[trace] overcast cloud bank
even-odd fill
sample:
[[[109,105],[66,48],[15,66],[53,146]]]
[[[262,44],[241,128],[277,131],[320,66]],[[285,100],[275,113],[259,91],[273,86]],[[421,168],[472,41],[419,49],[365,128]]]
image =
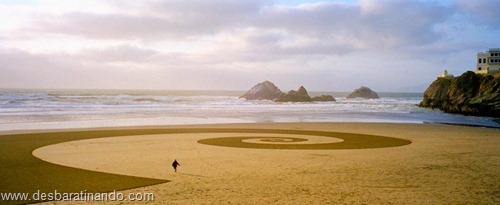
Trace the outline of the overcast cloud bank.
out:
[[[3,17],[0,29],[0,87],[15,88],[190,89],[245,89],[261,81],[270,80],[287,89],[293,89],[301,84],[312,90],[331,91],[349,91],[364,84],[378,91],[422,91],[444,68],[456,74],[475,68],[475,54],[491,47],[500,47],[500,13],[494,9],[500,7],[500,1],[464,1],[381,1],[367,0],[339,3],[332,1],[307,2],[291,5],[270,1],[228,1],[177,0],[169,1],[89,1],[85,3],[69,1],[28,1],[23,4],[0,0],[0,13]]]

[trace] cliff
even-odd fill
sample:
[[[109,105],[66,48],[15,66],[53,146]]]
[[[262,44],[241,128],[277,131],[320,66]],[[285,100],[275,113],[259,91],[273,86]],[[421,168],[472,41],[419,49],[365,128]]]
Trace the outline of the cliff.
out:
[[[476,74],[469,70],[460,76],[451,79],[439,78],[432,83],[425,91],[422,102],[418,105],[421,107],[434,108],[442,110],[449,113],[458,113],[468,115],[489,116],[500,117],[500,78],[489,75],[484,75]]]

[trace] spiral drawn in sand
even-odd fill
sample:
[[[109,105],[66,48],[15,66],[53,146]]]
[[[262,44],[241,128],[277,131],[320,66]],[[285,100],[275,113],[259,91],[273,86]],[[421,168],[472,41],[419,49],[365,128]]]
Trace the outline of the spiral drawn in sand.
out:
[[[265,143],[282,144],[286,144],[291,143],[309,141],[306,139],[299,138],[283,137],[259,137],[255,138],[251,138],[244,140],[243,141],[243,142],[250,143]]]
[[[294,130],[269,130],[269,131],[249,136],[239,136],[236,132],[234,137],[226,137],[202,139],[198,141],[198,143],[217,146],[241,148],[268,149],[294,149],[298,150],[302,149],[307,150],[316,149],[320,150],[333,149],[357,149],[376,148],[393,147],[407,145],[412,143],[408,140],[390,137],[372,135],[348,133],[314,131]]]

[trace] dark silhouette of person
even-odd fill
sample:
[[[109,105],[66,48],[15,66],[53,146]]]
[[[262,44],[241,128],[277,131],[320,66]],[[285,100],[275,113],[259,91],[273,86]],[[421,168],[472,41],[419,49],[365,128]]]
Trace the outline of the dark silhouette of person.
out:
[[[176,158],[172,164],[172,168],[173,167],[175,172],[177,172],[177,166],[181,166],[180,165],[177,161]]]

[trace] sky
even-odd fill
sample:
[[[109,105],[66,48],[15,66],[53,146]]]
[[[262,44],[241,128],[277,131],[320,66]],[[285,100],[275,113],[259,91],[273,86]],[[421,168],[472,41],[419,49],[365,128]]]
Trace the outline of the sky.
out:
[[[0,88],[96,89],[215,90],[246,90],[258,83],[267,80],[275,83],[281,90],[286,91],[303,86],[312,91],[351,91],[361,86],[367,86],[376,91],[387,92],[423,92],[436,77],[446,69],[454,75],[459,75],[468,70],[475,70],[477,53],[500,47],[500,0],[494,0],[334,0],[326,1],[304,0],[209,0],[158,0],[146,1],[124,0],[88,0],[82,1],[64,0],[0,0]]]

